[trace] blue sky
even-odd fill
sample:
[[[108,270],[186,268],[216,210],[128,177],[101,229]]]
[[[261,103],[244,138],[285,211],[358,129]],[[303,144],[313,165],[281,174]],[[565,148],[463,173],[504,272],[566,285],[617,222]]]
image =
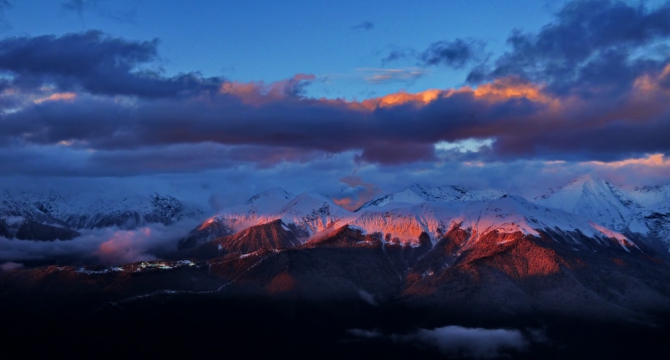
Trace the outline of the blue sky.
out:
[[[622,185],[670,183],[670,140],[670,1],[551,0],[480,1],[338,1],[227,2],[215,1],[43,0],[0,0],[0,178],[7,188],[30,182],[51,184],[53,178],[119,179],[151,185],[152,179],[210,189],[221,198],[242,198],[269,187],[282,186],[294,192],[311,190],[359,203],[372,194],[396,189],[416,182],[431,185],[456,184],[540,192],[585,173],[595,173]]]

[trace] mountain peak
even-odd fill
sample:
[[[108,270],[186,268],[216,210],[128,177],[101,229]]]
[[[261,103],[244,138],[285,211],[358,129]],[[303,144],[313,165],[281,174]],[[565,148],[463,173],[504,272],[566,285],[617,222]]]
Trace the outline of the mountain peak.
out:
[[[287,201],[295,197],[294,195],[287,191],[281,188],[273,188],[268,190],[264,191],[253,196],[249,199],[247,203],[251,205],[252,204],[256,205],[262,202],[273,201]]]
[[[600,186],[601,185],[608,184],[610,182],[596,174],[592,173],[588,173],[580,176],[574,179],[564,187],[573,186],[596,185]]]

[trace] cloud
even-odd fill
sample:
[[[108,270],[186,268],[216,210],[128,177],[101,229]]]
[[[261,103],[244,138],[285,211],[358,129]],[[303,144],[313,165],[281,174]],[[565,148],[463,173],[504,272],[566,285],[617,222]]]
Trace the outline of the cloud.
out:
[[[133,230],[121,230],[113,228],[86,230],[79,231],[83,234],[73,240],[51,242],[20,240],[12,240],[0,237],[0,261],[20,261],[50,259],[57,261],[62,258],[73,259],[110,265],[156,259],[156,252],[175,250],[179,239],[198,223],[194,219],[167,226],[160,224],[154,224]]]
[[[365,81],[371,84],[380,84],[390,82],[408,82],[410,83],[419,78],[425,75],[425,71],[420,68],[394,69],[361,68],[357,70],[362,73]]]
[[[446,355],[455,355],[467,357],[482,358],[493,358],[501,356],[505,350],[523,351],[527,348],[528,342],[522,333],[517,330],[473,328],[468,328],[457,326],[446,326],[446,327],[431,329],[421,329],[414,333],[406,335],[394,335],[391,337],[397,341],[415,343],[424,345],[436,348],[442,353]]]
[[[384,336],[380,331],[374,330],[352,329],[346,331],[353,336],[364,338],[372,339],[376,338],[380,338]]]
[[[147,261],[156,259],[154,256],[146,253],[147,248],[152,247],[145,243],[152,239],[152,231],[148,226],[142,229],[134,231],[116,231],[110,238],[99,245],[98,250],[93,254],[99,257],[101,262],[107,264],[121,264],[139,261]]]
[[[375,184],[365,182],[361,177],[353,175],[340,178],[340,181],[349,187],[342,192],[342,194],[347,196],[339,196],[333,199],[336,204],[343,207],[348,210],[353,211],[359,208],[368,201],[373,199],[373,198],[381,193],[381,189]]]
[[[431,66],[442,65],[456,69],[460,69],[473,62],[480,61],[483,55],[485,45],[483,41],[456,39],[451,41],[444,40],[433,43],[419,55],[421,62],[427,66]]]
[[[222,80],[217,78],[203,78],[195,73],[181,74],[171,77],[163,77],[159,71],[140,67],[150,65],[156,60],[158,40],[144,41],[131,41],[107,36],[97,30],[83,33],[63,35],[59,37],[49,35],[33,37],[9,37],[0,41],[0,70],[9,74],[11,78],[9,86],[25,89],[34,89],[47,85],[55,85],[62,91],[84,91],[91,94],[112,95],[130,95],[151,98],[171,97],[205,91],[218,90]]]
[[[409,58],[416,56],[416,50],[409,48],[405,49],[397,49],[393,50],[385,57],[381,60],[382,66],[392,62]]]
[[[14,270],[19,269],[23,267],[23,264],[12,262],[7,262],[0,264],[0,271],[3,271],[8,272]]]
[[[473,63],[480,62],[485,58],[485,43],[480,40],[455,38],[454,40],[444,40],[435,42],[430,45],[424,50],[420,52],[412,48],[393,49],[382,61],[383,65],[399,60],[410,59],[416,60],[418,65],[422,67],[435,66],[444,66],[456,69],[461,69]]]
[[[414,94],[401,92],[359,102],[309,98],[300,93],[314,76],[299,75],[286,81],[269,84],[223,84],[217,93],[166,99],[127,99],[79,93],[65,96],[60,93],[44,94],[22,103],[18,95],[7,95],[6,100],[15,109],[3,115],[3,130],[0,141],[11,149],[10,153],[27,155],[31,146],[70,146],[58,151],[91,160],[90,165],[112,161],[121,166],[134,166],[140,171],[144,154],[148,155],[145,169],[177,171],[181,163],[184,171],[194,168],[187,163],[192,160],[196,168],[226,166],[228,158],[254,162],[264,167],[288,161],[309,161],[330,154],[358,151],[357,162],[392,164],[437,161],[434,144],[472,139],[491,140],[490,150],[477,153],[485,161],[522,158],[611,161],[649,153],[665,153],[670,150],[661,130],[670,129],[669,94],[658,84],[660,74],[649,74],[626,94],[616,100],[592,101],[573,96],[563,97],[551,93],[541,86],[520,79],[508,78],[471,88],[432,90]],[[137,164],[113,160],[137,156]],[[161,157],[167,160],[151,162]]]
[[[359,290],[359,295],[363,301],[364,301],[370,305],[375,306],[379,305],[378,304],[375,299],[373,294],[366,292],[368,291],[363,290]]]
[[[496,329],[470,328],[458,326],[447,326],[433,329],[420,329],[410,334],[393,334],[389,336],[378,330],[350,329],[346,332],[356,337],[370,340],[389,338],[393,341],[412,344],[423,348],[428,347],[434,349],[447,356],[456,356],[460,358],[495,358],[509,356],[509,352],[522,352],[526,350],[531,342],[544,343],[550,342],[543,330],[527,329],[528,339],[520,330]]]
[[[352,27],[353,30],[362,30],[369,31],[373,29],[375,25],[374,24],[373,22],[369,21],[364,21],[357,25]]]
[[[308,161],[330,154],[358,151],[357,162],[387,164],[437,161],[434,144],[472,139],[488,139],[491,143],[489,150],[478,153],[481,160],[525,159],[613,161],[648,153],[666,153],[670,146],[663,136],[665,128],[670,129],[669,94],[658,83],[661,75],[652,73],[616,100],[592,101],[575,96],[562,97],[553,94],[540,85],[519,79],[507,78],[473,88],[431,90],[414,94],[401,92],[359,102],[336,99],[315,99],[304,96],[301,89],[315,77],[307,75],[299,75],[288,80],[267,85],[226,83],[215,93],[174,98],[126,99],[81,93],[66,97],[58,94],[42,94],[27,103],[8,95],[6,102],[13,104],[13,110],[3,115],[3,130],[0,140],[16,152],[24,152],[30,146],[60,146],[70,144],[70,154],[86,157],[95,163],[136,155],[140,161],[143,155],[153,153],[152,158],[173,154],[174,165],[182,163],[187,171],[189,159],[206,167],[225,166],[230,158],[253,161],[265,167],[288,161]],[[148,162],[146,169],[161,169],[161,164],[167,164],[167,171],[180,170],[166,161]],[[129,162],[115,161],[118,165],[135,166]],[[50,99],[62,101],[38,101],[34,99]],[[208,148],[213,149],[209,155],[203,151]]]
[[[605,95],[610,96],[628,87],[643,73],[658,71],[668,61],[665,54],[659,59],[653,50],[654,45],[664,42],[670,34],[670,4],[666,3],[654,8],[646,4],[632,5],[620,1],[591,0],[568,2],[555,16],[555,20],[544,27],[536,34],[515,30],[507,40],[512,49],[500,57],[490,66],[482,64],[470,73],[469,81],[476,83],[502,77],[517,76],[531,81],[548,83],[552,91],[563,93],[579,91],[587,94],[594,90],[608,90]]]

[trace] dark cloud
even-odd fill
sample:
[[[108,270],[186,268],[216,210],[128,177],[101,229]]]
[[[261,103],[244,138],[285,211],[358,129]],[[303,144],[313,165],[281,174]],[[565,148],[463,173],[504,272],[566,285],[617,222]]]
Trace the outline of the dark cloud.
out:
[[[416,50],[412,49],[395,49],[390,52],[386,57],[381,60],[383,66],[391,62],[397,61],[410,58],[416,58],[417,54]]]
[[[229,146],[213,143],[197,143],[162,146],[141,147],[130,150],[90,151],[62,146],[14,146],[6,148],[0,147],[0,162],[6,165],[0,168],[0,175],[21,174],[47,176],[53,175],[74,176],[124,176],[163,173],[186,173],[217,169],[234,168],[243,165],[258,169],[266,168],[289,162],[298,164],[327,158],[327,153],[290,148],[259,146]]]
[[[490,150],[478,152],[478,156],[491,160],[525,158],[609,160],[655,152],[668,152],[670,145],[662,136],[670,126],[667,97],[662,91],[653,96],[631,94],[606,101],[572,101],[555,98],[560,105],[553,105],[552,100],[531,99],[523,96],[505,98],[507,93],[527,91],[533,96],[545,96],[530,83],[513,81],[482,86],[478,91],[488,91],[491,95],[476,96],[473,91],[463,91],[436,98],[428,104],[419,106],[412,102],[400,105],[367,109],[339,100],[318,100],[301,97],[290,81],[267,94],[260,94],[253,85],[246,94],[222,93],[167,99],[137,99],[128,103],[115,98],[80,96],[71,101],[49,101],[27,105],[24,109],[4,115],[0,142],[47,145],[66,143],[73,149],[94,149],[114,152],[91,156],[96,161],[113,161],[121,166],[148,169],[184,167],[185,171],[205,164],[226,166],[226,159],[235,158],[267,166],[287,161],[309,161],[324,154],[360,151],[356,161],[389,165],[437,160],[434,144],[441,141],[456,141],[472,138],[494,140]],[[195,147],[175,157],[164,147],[181,144],[202,144],[201,150],[214,143],[229,146],[201,154]],[[137,160],[132,164],[123,159],[134,156]],[[151,152],[155,153],[145,162],[142,156]],[[170,159],[158,161],[162,152]],[[415,96],[401,93],[393,97]]]
[[[428,48],[419,55],[421,62],[427,66],[431,66],[442,65],[456,69],[460,69],[473,62],[482,60],[485,45],[482,41],[458,39],[451,41],[441,41],[431,44]]]
[[[508,76],[516,76],[533,81],[549,83],[552,90],[561,93],[598,89],[602,93],[603,88],[609,89],[608,96],[626,89],[640,74],[661,69],[667,61],[667,54],[660,61],[657,56],[647,56],[654,52],[649,49],[659,41],[665,41],[670,35],[670,4],[666,3],[653,9],[643,3],[636,7],[620,1],[591,0],[568,2],[556,15],[555,21],[545,26],[536,34],[515,30],[506,42],[513,48],[494,62],[492,66],[480,65],[469,74],[468,81],[475,83]]]
[[[346,331],[352,335],[358,337],[371,339],[378,338],[382,338],[384,335],[380,331],[374,330],[354,329],[350,329]]]
[[[382,65],[401,60],[411,59],[416,61],[419,66],[444,66],[456,69],[461,69],[473,63],[482,61],[485,56],[485,43],[481,41],[469,39],[469,40],[457,38],[453,40],[444,40],[432,43],[428,48],[423,51],[418,51],[412,48],[402,48],[392,50],[387,56],[382,59]]]
[[[499,137],[493,145],[494,152],[507,157],[535,157],[571,160],[596,159],[603,161],[613,161],[623,158],[640,156],[640,154],[663,153],[670,151],[666,134],[670,133],[670,112],[661,116],[642,123],[638,123],[624,120],[614,121],[603,127],[595,127],[577,130],[570,128],[555,129],[554,131],[540,132],[514,137],[510,136]]]
[[[169,97],[217,89],[221,82],[218,78],[203,78],[195,73],[182,74],[171,77],[165,77],[158,71],[140,67],[153,64],[156,59],[158,40],[146,41],[132,41],[109,37],[98,31],[90,31],[79,34],[67,34],[62,36],[12,37],[0,41],[0,71],[11,76],[13,86],[30,89],[34,89],[44,85],[55,85],[62,90],[85,91],[93,94],[114,95],[131,95],[150,98]]]
[[[352,29],[357,30],[364,30],[369,31],[373,29],[374,27],[374,23],[370,21],[364,21],[357,25],[352,27]]]
[[[430,161],[435,160],[435,148],[432,143],[424,145],[420,144],[384,143],[379,143],[374,145],[365,147],[362,153],[356,157],[356,161],[361,161],[373,163],[390,164],[398,164],[409,163],[419,161]]]

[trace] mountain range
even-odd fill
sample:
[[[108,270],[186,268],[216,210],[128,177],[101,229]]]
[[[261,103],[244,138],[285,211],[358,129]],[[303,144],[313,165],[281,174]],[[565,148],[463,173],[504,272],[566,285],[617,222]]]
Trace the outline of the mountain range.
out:
[[[574,180],[566,186],[530,200],[498,190],[474,190],[456,186],[427,187],[416,184],[396,193],[388,194],[369,201],[353,212],[343,209],[329,199],[318,195],[305,193],[297,196],[281,189],[273,189],[254,196],[245,204],[225,209],[206,220],[179,243],[181,249],[191,248],[216,240],[225,248],[225,236],[240,234],[253,227],[279,221],[283,228],[293,234],[290,244],[303,244],[331,233],[344,226],[369,234],[378,233],[386,243],[392,242],[417,247],[421,234],[427,234],[433,246],[445,234],[456,226],[483,235],[489,232],[508,233],[518,232],[537,236],[539,231],[554,231],[566,234],[576,234],[594,239],[617,239],[622,243],[634,243],[633,238],[643,239],[660,246],[667,246],[670,242],[670,186],[620,188],[605,180],[588,175]]]
[[[251,294],[258,296],[294,296],[311,299],[356,299],[370,303],[399,302],[406,305],[445,308],[454,306],[471,313],[496,315],[542,312],[645,319],[659,311],[670,311],[670,273],[668,249],[670,242],[670,186],[644,187],[619,187],[595,176],[586,176],[532,199],[496,190],[478,190],[457,186],[430,187],[417,185],[373,199],[354,211],[345,210],[326,197],[308,192],[296,195],[281,189],[272,189],[253,196],[245,204],[229,207],[207,218],[186,235],[174,234],[178,242],[175,250],[163,256],[166,262],[148,268],[164,269],[164,289],[151,287],[153,292]],[[128,230],[152,223],[171,224],[184,218],[197,219],[204,216],[203,210],[191,209],[172,196],[156,194],[129,198],[119,201],[95,199],[80,203],[57,195],[12,194],[5,192],[0,211],[0,233],[10,241],[72,239],[85,229],[110,227]],[[101,286],[116,289],[105,293],[110,302],[147,296],[148,289],[133,283],[141,280],[123,274],[139,269],[139,263],[123,265],[114,269],[62,267],[17,270],[3,276],[16,280],[28,276],[38,289],[35,272],[40,272],[39,279],[67,276],[69,282],[98,292]],[[190,281],[169,281],[177,263],[186,259],[196,265]]]

